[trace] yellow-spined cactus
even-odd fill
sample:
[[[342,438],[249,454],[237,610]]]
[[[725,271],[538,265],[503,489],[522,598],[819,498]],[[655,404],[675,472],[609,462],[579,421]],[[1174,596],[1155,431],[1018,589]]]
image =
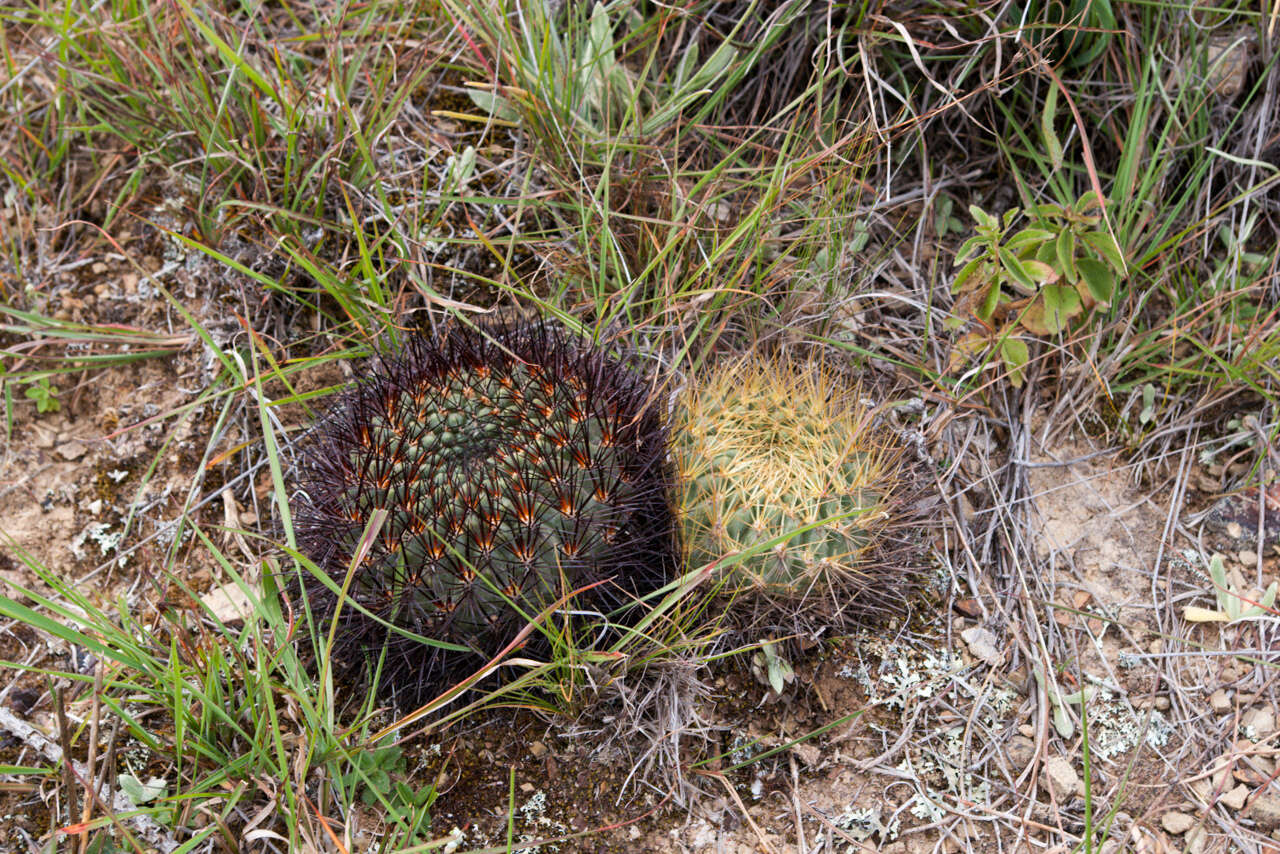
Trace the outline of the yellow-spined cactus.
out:
[[[898,586],[893,571],[872,559],[878,536],[890,523],[889,505],[897,471],[896,456],[872,430],[872,414],[856,393],[820,367],[779,364],[753,359],[729,364],[692,383],[681,402],[672,434],[681,486],[681,513],[687,563],[692,568],[714,564],[725,591],[787,604],[839,597],[838,608],[866,591],[869,603],[883,603],[884,585]]]

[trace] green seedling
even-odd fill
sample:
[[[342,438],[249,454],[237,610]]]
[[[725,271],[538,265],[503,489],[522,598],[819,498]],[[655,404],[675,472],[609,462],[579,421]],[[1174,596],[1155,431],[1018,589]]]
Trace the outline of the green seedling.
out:
[[[58,399],[59,389],[49,383],[48,377],[42,376],[27,386],[24,392],[25,397],[35,401],[38,413],[55,412],[60,411],[60,403]]]
[[[777,642],[771,640],[762,642],[759,650],[752,655],[751,670],[757,680],[768,684],[775,694],[781,695],[785,686],[792,683],[796,677],[791,663],[779,654]]]
[[[964,223],[954,212],[954,199],[949,196],[940,196],[935,209],[935,231],[938,237],[944,237],[948,234],[959,233],[964,227]]]
[[[1034,672],[1034,676],[1039,688],[1048,699],[1052,709],[1052,719],[1056,732],[1063,738],[1071,738],[1074,733],[1074,723],[1068,710],[1069,704],[1085,704],[1091,699],[1094,693],[1093,689],[1086,688],[1070,693],[1063,693],[1056,684],[1048,682],[1042,665],[1036,664]]]
[[[478,87],[467,90],[475,105],[498,119],[510,122],[518,121],[523,110],[551,109],[554,113],[574,115],[587,129],[604,138],[630,120],[641,135],[652,134],[670,124],[684,109],[706,95],[709,87],[724,75],[738,55],[726,40],[701,64],[695,42],[677,66],[671,85],[651,88],[618,59],[611,18],[603,5],[596,3],[582,36],[573,43],[550,18],[537,21],[546,30],[541,50],[528,50],[514,68],[518,83],[504,88],[501,95]],[[531,93],[537,92],[552,99],[552,104],[539,104]]]
[[[1184,610],[1184,618],[1190,622],[1219,622],[1230,623],[1238,620],[1264,616],[1272,611],[1280,585],[1273,581],[1256,602],[1242,594],[1228,579],[1222,556],[1216,553],[1210,560],[1209,573],[1214,587],[1218,605],[1217,610],[1188,605]]]
[[[383,800],[398,809],[423,810],[435,799],[435,789],[431,786],[415,789],[401,780],[407,773],[407,764],[402,747],[393,744],[381,748],[359,752],[353,755],[351,769],[340,775],[340,782],[344,788],[353,788],[358,791],[361,802],[368,806],[373,806]]]
[[[1118,282],[1128,272],[1122,252],[1102,222],[1101,207],[1097,195],[1089,191],[1070,207],[1052,203],[1036,205],[1029,212],[1036,222],[1009,235],[1022,210],[1013,207],[998,218],[971,204],[970,211],[976,223],[976,234],[963,243],[954,262],[961,267],[952,285],[952,293],[959,296],[950,325],[955,329],[964,324],[967,316],[979,320],[984,330],[968,333],[957,342],[956,357],[962,361],[995,344],[1014,384],[1019,386],[1030,353],[1020,336],[1027,333],[1040,337],[1057,336],[1095,307],[1111,305]]]

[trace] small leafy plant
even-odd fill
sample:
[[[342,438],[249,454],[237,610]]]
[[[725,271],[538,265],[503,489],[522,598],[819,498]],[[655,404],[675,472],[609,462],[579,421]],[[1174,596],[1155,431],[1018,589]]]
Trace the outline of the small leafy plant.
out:
[[[595,3],[582,36],[575,41],[572,33],[561,33],[554,20],[534,14],[535,25],[545,29],[540,43],[530,43],[512,67],[516,85],[503,87],[500,95],[474,86],[467,91],[476,106],[502,121],[517,122],[522,115],[521,104],[532,110],[549,110],[555,115],[572,116],[595,136],[607,137],[627,124],[641,135],[650,135],[668,126],[687,107],[707,97],[708,88],[725,75],[738,54],[727,40],[700,64],[696,41],[677,65],[672,83],[660,87],[643,79],[619,61],[612,20],[602,4]],[[539,95],[552,103],[539,103]]]
[[[1252,599],[1239,591],[1236,585],[1229,581],[1222,556],[1216,553],[1210,560],[1209,572],[1214,588],[1218,606],[1217,610],[1188,605],[1184,610],[1184,618],[1190,622],[1219,622],[1230,623],[1238,620],[1263,616],[1270,613],[1280,590],[1280,585],[1273,581],[1255,603]]]
[[[1085,688],[1065,694],[1059,687],[1056,680],[1047,680],[1044,666],[1037,663],[1034,667],[1034,677],[1040,690],[1048,699],[1052,709],[1052,718],[1055,729],[1061,738],[1068,739],[1074,736],[1075,724],[1067,706],[1074,704],[1080,705],[1084,715],[1086,703],[1093,698],[1094,690]]]
[[[775,694],[781,695],[786,685],[792,683],[795,678],[794,670],[790,662],[780,654],[775,639],[761,642],[759,651],[755,652],[751,660],[751,669],[754,677],[759,681],[769,685]]]
[[[362,751],[354,756],[350,770],[341,775],[340,782],[345,787],[355,787],[359,792],[359,798],[367,806],[373,806],[380,800],[388,801],[393,807],[421,810],[428,808],[437,795],[434,787],[429,785],[416,790],[401,779],[407,775],[407,764],[403,749],[393,744],[378,749]]]
[[[60,403],[58,399],[59,389],[49,383],[48,377],[42,376],[27,386],[24,392],[25,397],[35,401],[38,413],[55,412],[60,411]]]
[[[986,330],[969,333],[957,343],[957,356],[964,360],[982,350],[994,337],[1013,384],[1020,385],[1029,356],[1026,344],[1018,335],[1023,332],[1038,336],[1054,336],[1068,329],[1072,322],[1094,308],[1112,303],[1117,283],[1128,272],[1120,248],[1102,223],[1101,205],[1096,194],[1089,191],[1070,207],[1046,202],[1029,210],[1036,221],[1007,237],[1022,210],[1014,207],[998,218],[971,204],[970,212],[976,222],[976,234],[965,241],[956,255],[958,270],[951,292],[959,296],[954,311],[953,328],[963,324],[966,314],[980,321]]]
[[[935,207],[935,232],[938,237],[944,237],[949,233],[954,234],[959,233],[964,227],[963,221],[956,215],[954,198],[948,196],[940,196]]]

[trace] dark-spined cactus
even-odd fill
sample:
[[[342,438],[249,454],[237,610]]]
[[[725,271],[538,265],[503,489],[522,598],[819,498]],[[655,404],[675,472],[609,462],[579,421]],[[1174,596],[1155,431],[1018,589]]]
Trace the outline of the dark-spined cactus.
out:
[[[334,662],[349,675],[385,654],[381,682],[383,696],[400,706],[423,702],[503,649],[533,617],[572,590],[589,588],[562,606],[561,613],[621,614],[675,574],[678,553],[664,425],[645,378],[591,343],[547,324],[510,324],[477,329],[455,324],[439,336],[413,338],[398,354],[369,361],[365,376],[314,426],[300,457],[299,547],[341,588],[369,516],[380,507],[388,518],[350,580],[348,598],[376,616],[414,634],[467,648],[465,653],[407,638],[345,603],[322,581],[308,575],[292,592],[303,594],[323,627],[338,612]]]

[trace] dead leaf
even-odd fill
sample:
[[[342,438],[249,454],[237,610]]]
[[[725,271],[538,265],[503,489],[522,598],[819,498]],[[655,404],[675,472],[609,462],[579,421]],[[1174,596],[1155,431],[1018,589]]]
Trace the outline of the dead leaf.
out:
[[[201,602],[212,616],[225,624],[242,622],[253,613],[254,608],[251,599],[237,583],[229,583],[211,589],[199,598]]]
[[[1005,655],[998,645],[998,639],[989,631],[983,628],[974,627],[961,632],[961,636],[968,646],[970,652],[977,658],[994,667],[1003,663]]]

